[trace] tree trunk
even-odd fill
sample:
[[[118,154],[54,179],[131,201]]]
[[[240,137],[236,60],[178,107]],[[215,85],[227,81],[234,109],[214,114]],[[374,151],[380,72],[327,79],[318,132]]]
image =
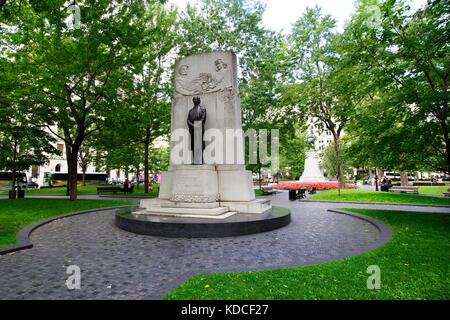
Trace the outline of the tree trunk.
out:
[[[70,179],[70,183],[67,183],[71,186],[69,187],[70,193],[70,200],[72,201],[76,201],[77,199],[77,161],[76,154],[72,153],[71,156],[70,167],[68,168]]]
[[[78,158],[78,154],[81,143],[77,143],[77,144],[72,146],[71,150],[70,159],[70,164],[68,169],[69,173],[70,181],[70,193],[70,201],[76,201],[77,199],[77,188]]]
[[[86,175],[87,167],[88,166],[84,165],[82,167],[82,185],[85,186],[86,186]]]
[[[374,175],[373,171],[371,167],[368,168],[369,174],[369,181],[368,185],[370,182],[371,181],[373,181]]]
[[[408,186],[408,175],[406,171],[400,171],[400,175],[401,183],[402,186]]]
[[[69,196],[70,196],[71,178],[70,167],[71,161],[70,163],[71,153],[71,146],[67,143],[65,143],[66,151],[66,158],[68,174],[66,188],[66,195]]]
[[[379,191],[378,185],[379,186],[378,182],[379,178],[377,169],[375,166],[375,172],[374,170],[375,176],[375,190],[378,191]]]
[[[336,165],[337,165],[338,177],[337,176],[338,182],[338,194],[340,197],[340,190],[341,188],[345,188],[345,180],[343,164],[341,160],[341,158],[339,140],[337,137],[337,134],[334,134],[335,150],[337,162]]]
[[[138,191],[139,189],[140,181],[139,172],[139,168],[137,168],[136,171],[137,188]]]
[[[17,154],[17,146],[18,144],[16,140],[14,142],[13,158],[12,167],[12,198],[15,199],[16,197],[16,172]]]
[[[149,172],[149,155],[150,135],[150,129],[147,128],[146,131],[146,137],[144,141],[144,150],[145,154],[144,159],[144,184],[145,182],[144,188],[144,192],[147,193],[149,192],[149,186],[148,188],[149,180],[149,176],[148,178]]]
[[[419,181],[419,174],[416,170],[414,173],[414,181]]]

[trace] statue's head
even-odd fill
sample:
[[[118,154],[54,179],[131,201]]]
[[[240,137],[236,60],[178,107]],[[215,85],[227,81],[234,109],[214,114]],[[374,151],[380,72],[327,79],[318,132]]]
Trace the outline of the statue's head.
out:
[[[179,71],[178,71],[180,75],[187,75],[188,73],[189,66],[187,65],[182,65],[179,67]]]
[[[198,96],[194,96],[193,98],[193,102],[195,106],[199,105],[200,103],[200,97]]]
[[[222,69],[226,69],[227,67],[228,66],[224,63],[222,59],[217,59],[216,61],[215,59],[215,63],[216,71],[220,71]]]

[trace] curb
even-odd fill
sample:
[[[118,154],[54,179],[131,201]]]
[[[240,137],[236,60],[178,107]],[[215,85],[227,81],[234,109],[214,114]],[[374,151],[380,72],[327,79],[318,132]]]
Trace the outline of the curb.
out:
[[[368,252],[380,247],[388,242],[393,236],[393,232],[390,226],[381,221],[376,219],[369,216],[364,215],[343,210],[331,209],[326,210],[333,213],[343,214],[357,218],[368,222],[375,226],[380,232],[380,237],[376,241],[365,247],[360,249],[354,252],[347,256],[352,256]]]
[[[34,247],[30,240],[30,236],[33,231],[38,228],[42,226],[55,220],[73,216],[78,215],[91,213],[95,212],[115,209],[127,207],[136,206],[137,205],[126,205],[124,206],[119,206],[102,208],[92,209],[53,216],[30,224],[21,229],[16,236],[17,244],[12,245],[4,247],[0,247],[0,255],[1,255],[21,250],[28,249]]]
[[[403,203],[394,203],[374,202],[364,202],[348,201],[344,201],[324,200],[311,200],[305,199],[301,201],[308,202],[315,202],[332,203],[353,204],[359,204],[380,205],[389,205],[406,206],[410,206],[435,207],[439,207],[450,208],[450,205],[443,205],[427,204],[423,204]]]

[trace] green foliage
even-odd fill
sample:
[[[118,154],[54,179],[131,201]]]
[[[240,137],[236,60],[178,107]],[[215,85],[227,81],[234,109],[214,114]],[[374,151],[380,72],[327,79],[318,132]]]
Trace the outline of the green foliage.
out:
[[[346,161],[347,157],[352,157],[348,153],[348,147],[345,143],[343,138],[340,145],[340,152],[339,156],[336,152],[336,148],[334,140],[328,144],[324,150],[322,156],[322,166],[325,170],[325,173],[329,176],[338,176],[339,168],[338,164],[341,164],[344,170],[348,169],[348,164]]]
[[[30,121],[23,109],[27,104],[27,97],[23,95],[21,79],[20,75],[14,78],[14,70],[18,63],[1,58],[0,64],[5,72],[0,75],[0,83],[2,84],[0,94],[0,170],[12,171],[14,181],[17,173],[26,170],[33,165],[42,165],[47,162],[49,157],[54,154],[58,154],[58,152],[52,145],[54,139],[39,126]],[[13,180],[13,186],[16,186]]]
[[[283,139],[280,148],[280,171],[284,177],[288,176],[289,177],[296,178],[300,177],[304,170],[305,157],[305,153],[307,148],[305,140],[306,140],[306,132],[304,128],[300,129],[294,129],[297,127],[294,127],[290,130],[285,130],[283,135]]]
[[[353,58],[364,70],[374,89],[373,98],[381,100],[377,105],[384,104],[383,109],[392,108],[392,112],[387,121],[394,127],[398,126],[398,139],[391,140],[397,144],[390,151],[390,159],[402,159],[405,167],[420,168],[415,162],[415,157],[437,170],[450,171],[450,149],[448,103],[448,79],[450,64],[448,49],[449,26],[448,15],[450,6],[447,1],[429,1],[425,7],[412,13],[404,1],[360,1],[357,10],[346,30],[350,38],[349,47]],[[377,5],[381,14],[378,25],[374,28],[367,24],[367,10],[370,5]],[[413,144],[421,147],[413,152]],[[378,140],[378,135],[374,133],[373,138]],[[400,117],[395,118],[395,113],[399,113]],[[403,152],[408,156],[402,156]]]
[[[426,204],[435,205],[450,205],[450,198],[445,198],[417,195],[413,194],[406,194],[391,192],[386,192],[362,190],[347,189],[341,191],[341,195],[338,197],[337,190],[329,190],[319,193],[308,198],[310,200],[319,200],[342,201],[371,202],[394,203]]]

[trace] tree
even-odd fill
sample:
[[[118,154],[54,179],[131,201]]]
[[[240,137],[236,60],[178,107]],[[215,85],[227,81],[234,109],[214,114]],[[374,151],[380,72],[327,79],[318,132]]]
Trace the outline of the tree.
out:
[[[188,4],[186,9],[183,13],[180,19],[182,44],[179,51],[179,56],[186,56],[212,50],[233,50],[235,53],[240,54],[250,50],[254,44],[258,42],[258,37],[264,33],[264,28],[260,27],[265,7],[259,0],[201,0],[199,6],[192,6]],[[240,57],[240,61],[241,70],[246,70],[245,66],[247,61],[243,53]]]
[[[352,63],[346,48],[346,36],[333,33],[335,22],[329,15],[322,15],[321,10],[317,7],[313,9],[308,8],[305,14],[294,23],[290,37],[292,41],[292,59],[297,63],[298,68],[295,74],[296,84],[292,85],[290,90],[287,90],[287,95],[293,99],[292,106],[297,109],[300,116],[312,119],[321,124],[323,128],[329,130],[333,136],[335,150],[337,162],[339,188],[345,188],[345,181],[343,165],[340,161],[341,157],[340,141],[342,133],[357,105],[361,102],[363,95],[361,88],[362,79],[357,67]]]
[[[281,88],[291,65],[289,58],[286,53],[286,40],[281,35],[262,27],[262,19],[265,7],[259,0],[201,0],[199,7],[188,5],[186,11],[182,14],[180,22],[182,26],[181,35],[183,45],[178,52],[179,57],[214,50],[233,50],[239,58],[239,92],[241,99],[242,123],[244,131],[252,128],[257,135],[256,139],[259,140],[260,129],[276,129],[285,128],[290,119],[281,103],[282,99]],[[248,169],[258,172],[268,163],[262,164],[257,153],[256,158],[259,162],[250,164]],[[249,162],[248,154],[245,161]]]
[[[52,146],[53,138],[45,131],[38,127],[32,125],[19,113],[17,105],[13,104],[8,105],[0,104],[0,169],[5,169],[12,172],[12,197],[15,198],[16,194],[16,185],[17,173],[28,169],[34,165],[42,165],[48,162],[48,157],[52,154],[58,154],[58,151]]]
[[[166,70],[172,70],[171,66],[175,48],[178,44],[180,39],[177,33],[177,11],[172,7],[167,9],[158,2],[148,6],[145,16],[145,30],[142,36],[143,45],[136,50],[136,56],[140,57],[138,64],[139,72],[137,77],[123,86],[125,96],[122,102],[124,106],[119,128],[126,126],[126,130],[121,130],[124,134],[122,138],[142,149],[144,153],[143,165],[145,193],[148,193],[150,149],[155,139],[169,133],[170,129],[170,95],[172,91],[172,83],[170,73]]]
[[[347,149],[347,145],[345,143],[345,139],[341,139],[340,153],[339,155],[335,152],[335,148],[334,141],[330,142],[325,148],[322,154],[322,166],[325,170],[328,176],[338,176],[340,168],[339,168],[338,164],[342,164],[341,165],[345,172],[348,168],[348,164],[346,160]]]
[[[80,167],[82,171],[82,185],[86,187],[86,178],[85,180],[87,168],[95,159],[95,154],[91,152],[93,151],[92,147],[86,144],[84,144],[80,147],[78,155],[78,160]]]
[[[280,171],[289,176],[294,177],[294,179],[298,179],[302,174],[304,170],[305,157],[306,147],[306,133],[305,128],[298,126],[294,125],[292,129],[293,130],[285,131],[284,130],[282,142],[280,145]]]
[[[447,1],[429,0],[426,6],[412,13],[404,1],[386,1],[382,2],[365,0],[358,3],[356,15],[353,15],[347,30],[351,30],[354,58],[367,72],[368,77],[374,81],[379,90],[388,90],[391,94],[385,97],[397,112],[410,115],[408,122],[415,121],[420,125],[416,126],[407,125],[409,132],[412,136],[421,135],[428,135],[427,143],[431,147],[434,157],[427,157],[427,161],[432,161],[435,169],[450,173],[450,149],[448,103],[448,76],[450,72],[450,57],[448,53],[449,24],[448,17],[450,6]],[[367,23],[369,6],[376,6],[381,12],[376,26]],[[430,149],[426,148],[424,152],[429,153]]]
[[[17,62],[17,73],[22,75],[28,91],[27,96],[31,103],[28,109],[29,119],[37,125],[44,125],[56,136],[65,142],[67,149],[67,160],[69,169],[70,193],[70,200],[77,200],[77,157],[81,146],[86,137],[103,128],[105,119],[116,114],[116,104],[119,93],[118,88],[129,74],[123,70],[133,70],[135,59],[131,49],[140,46],[143,23],[144,3],[140,1],[123,1],[120,5],[104,0],[77,3],[80,13],[80,20],[76,21],[77,17],[72,14],[70,3],[55,0],[43,2],[23,2],[14,25],[5,34],[9,49],[7,54]],[[59,135],[54,125],[63,131],[63,135]],[[72,20],[73,24],[66,24],[66,20]]]

